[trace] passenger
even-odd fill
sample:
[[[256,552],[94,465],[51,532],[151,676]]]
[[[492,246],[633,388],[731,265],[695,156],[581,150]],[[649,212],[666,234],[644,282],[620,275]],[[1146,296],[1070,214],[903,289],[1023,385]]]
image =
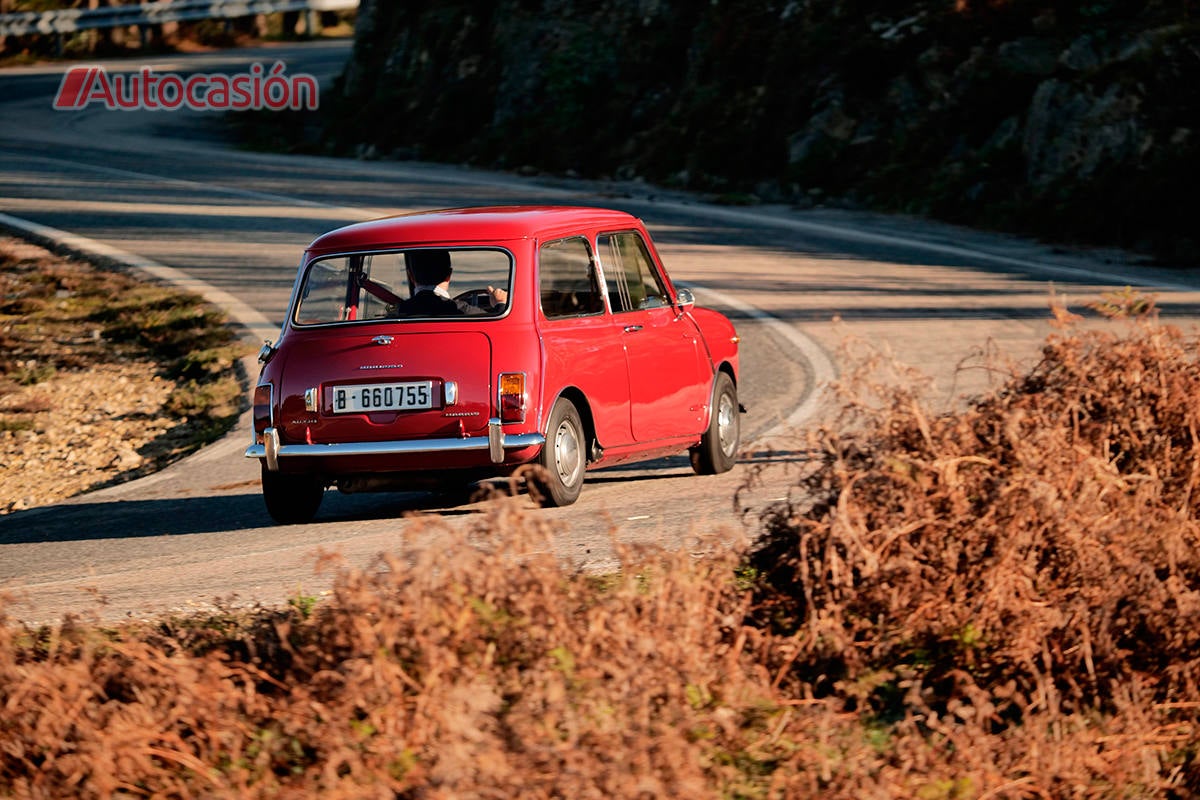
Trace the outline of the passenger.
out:
[[[445,250],[431,249],[405,252],[405,259],[409,282],[412,288],[410,297],[396,304],[395,311],[397,316],[446,316],[490,314],[507,302],[507,291],[490,286],[486,289],[490,302],[490,308],[481,308],[461,298],[454,298],[450,295],[449,288],[452,272],[450,252]]]

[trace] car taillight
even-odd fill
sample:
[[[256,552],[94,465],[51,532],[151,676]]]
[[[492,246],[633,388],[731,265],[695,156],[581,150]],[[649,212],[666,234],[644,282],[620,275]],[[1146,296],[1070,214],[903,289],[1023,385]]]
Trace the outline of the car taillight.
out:
[[[527,402],[526,393],[526,373],[502,373],[499,377],[499,415],[502,422],[523,422],[525,418]]]
[[[260,434],[272,425],[272,411],[273,389],[272,384],[261,384],[255,387],[253,398],[253,424],[255,435]]]

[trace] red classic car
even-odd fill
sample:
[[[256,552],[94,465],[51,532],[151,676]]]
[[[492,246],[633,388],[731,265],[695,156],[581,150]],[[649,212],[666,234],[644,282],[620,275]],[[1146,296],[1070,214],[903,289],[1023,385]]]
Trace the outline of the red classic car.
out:
[[[687,451],[698,474],[730,470],[739,447],[738,337],[730,321],[715,311],[697,308],[690,292],[672,285],[641,220],[622,212],[592,208],[495,207],[444,210],[385,218],[341,228],[317,238],[305,252],[279,341],[264,345],[253,401],[254,442],[245,454],[262,462],[262,492],[270,515],[281,524],[312,520],[328,485],[349,492],[462,487],[489,476],[510,475],[522,467],[531,495],[544,505],[565,506],[578,498],[586,469]]]

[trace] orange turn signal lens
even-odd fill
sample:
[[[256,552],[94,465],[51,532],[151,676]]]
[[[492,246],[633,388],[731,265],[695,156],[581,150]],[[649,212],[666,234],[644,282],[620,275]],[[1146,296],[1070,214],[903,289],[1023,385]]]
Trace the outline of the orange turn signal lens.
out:
[[[502,373],[499,377],[498,385],[499,415],[502,422],[521,422],[525,420],[526,406],[526,373]]]

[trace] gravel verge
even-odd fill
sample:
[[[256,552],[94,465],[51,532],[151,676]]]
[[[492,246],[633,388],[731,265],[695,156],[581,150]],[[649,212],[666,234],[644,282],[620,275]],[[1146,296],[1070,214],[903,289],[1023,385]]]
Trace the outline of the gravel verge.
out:
[[[232,426],[245,405],[245,389],[236,366],[247,350],[221,314],[196,296],[56,254],[18,239],[0,236],[0,514],[50,504],[75,495],[149,474],[218,438]]]

